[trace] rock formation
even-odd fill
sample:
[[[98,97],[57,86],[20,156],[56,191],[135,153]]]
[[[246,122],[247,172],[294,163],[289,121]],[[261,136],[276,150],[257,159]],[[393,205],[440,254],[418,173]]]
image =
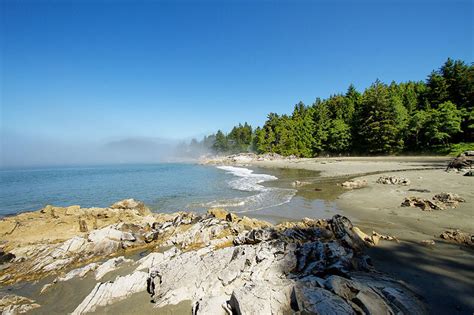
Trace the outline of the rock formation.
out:
[[[0,280],[3,284],[43,278],[55,274],[55,280],[41,288],[42,295],[56,289],[54,283],[85,277],[95,277],[97,284],[74,309],[73,314],[84,314],[125,299],[133,298],[135,293],[148,291],[156,307],[174,305],[184,301],[191,301],[190,312],[197,314],[335,313],[354,314],[425,314],[424,305],[414,293],[398,282],[375,271],[364,251],[365,246],[374,246],[382,239],[394,239],[374,232],[370,236],[353,226],[350,220],[338,215],[329,220],[304,219],[298,222],[287,222],[277,225],[232,214],[220,209],[213,209],[203,216],[193,213],[153,214],[138,202],[126,200],[103,210],[74,208],[77,213],[68,208],[48,207],[37,213],[30,213],[25,217],[45,220],[41,225],[50,226],[57,221],[58,229],[45,239],[39,234],[28,236],[28,242],[21,242],[21,234],[34,232],[28,219],[21,215],[0,221],[0,227],[6,242],[4,250],[15,255],[0,273]],[[103,281],[105,274],[119,269],[126,265],[127,274],[112,275],[113,281]],[[128,253],[138,249],[148,251],[147,255],[133,262]],[[10,309],[16,305],[36,305],[33,300],[4,306]],[[87,222],[87,232],[77,224],[79,216]],[[70,235],[62,225],[74,226],[75,235]],[[14,222],[18,223],[14,231],[8,234]]]
[[[411,183],[409,179],[403,177],[393,176],[382,176],[378,178],[376,182],[382,184],[401,185],[410,185],[410,183]]]
[[[406,207],[418,207],[424,211],[439,210],[445,210],[448,208],[456,208],[460,202],[465,202],[465,200],[456,194],[452,193],[447,193],[443,192],[434,196],[431,200],[412,196],[407,198],[402,202],[401,206]]]

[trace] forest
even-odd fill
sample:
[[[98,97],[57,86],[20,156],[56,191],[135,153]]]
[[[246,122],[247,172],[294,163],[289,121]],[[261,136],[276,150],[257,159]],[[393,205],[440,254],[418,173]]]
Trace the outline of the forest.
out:
[[[272,152],[286,156],[311,157],[323,155],[380,155],[410,153],[446,153],[454,146],[473,147],[474,117],[473,109],[474,97],[474,65],[460,60],[448,59],[439,69],[431,72],[425,81],[396,83],[387,84],[377,80],[361,93],[351,84],[344,93],[335,94],[326,99],[317,98],[312,105],[307,105],[302,102],[297,103],[290,115],[286,114],[269,113],[263,126],[254,129],[247,123],[237,125],[227,134],[220,130],[199,141],[193,139],[189,145],[190,149],[199,151],[210,150],[219,154],[228,154],[244,152],[267,153]]]

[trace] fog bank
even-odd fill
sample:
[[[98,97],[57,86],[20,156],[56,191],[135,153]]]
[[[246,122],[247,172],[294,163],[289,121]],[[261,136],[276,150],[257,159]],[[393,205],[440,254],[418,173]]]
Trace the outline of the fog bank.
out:
[[[108,139],[93,139],[89,141],[68,141],[36,136],[29,136],[11,132],[2,131],[0,135],[0,168],[47,166],[109,164],[148,163],[171,162],[187,160],[197,157],[183,149],[184,141],[165,139],[157,137],[131,137]]]

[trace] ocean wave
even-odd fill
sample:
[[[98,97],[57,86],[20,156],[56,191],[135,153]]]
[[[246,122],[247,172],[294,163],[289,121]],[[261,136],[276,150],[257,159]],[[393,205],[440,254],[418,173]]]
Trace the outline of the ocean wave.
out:
[[[225,166],[216,167],[238,178],[228,180],[228,185],[232,188],[240,191],[251,192],[258,192],[251,196],[235,198],[224,200],[217,200],[203,204],[204,207],[213,208],[232,208],[233,211],[239,213],[260,210],[281,205],[290,202],[293,197],[296,193],[297,190],[272,187],[266,187],[260,184],[267,181],[277,180],[278,178],[274,176],[266,174],[256,174],[251,170],[243,167]]]

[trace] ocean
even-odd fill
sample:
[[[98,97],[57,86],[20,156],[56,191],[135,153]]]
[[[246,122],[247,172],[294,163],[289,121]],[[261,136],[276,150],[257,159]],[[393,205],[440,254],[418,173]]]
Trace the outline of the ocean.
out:
[[[261,183],[278,180],[276,176],[254,171],[248,168],[228,166],[208,166],[179,163],[164,163],[149,165],[122,165],[100,166],[33,168],[0,170],[0,216],[41,209],[47,205],[62,206],[79,205],[84,208],[89,207],[106,207],[122,199],[132,198],[143,201],[152,211],[159,212],[193,211],[202,212],[214,207],[221,207],[237,213],[254,212],[286,204],[296,195],[295,189],[265,186]]]

